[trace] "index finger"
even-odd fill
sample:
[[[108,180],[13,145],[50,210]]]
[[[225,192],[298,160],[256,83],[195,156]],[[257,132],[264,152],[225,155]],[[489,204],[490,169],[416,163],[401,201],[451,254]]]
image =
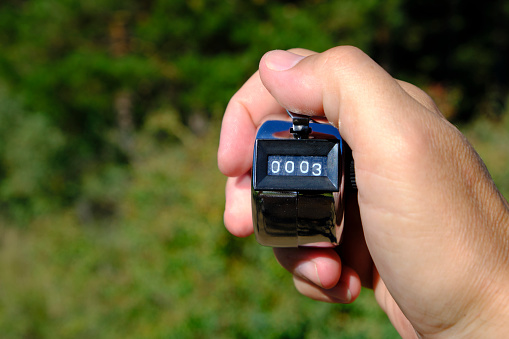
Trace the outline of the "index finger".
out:
[[[218,153],[218,166],[221,172],[226,175],[232,177],[237,177],[247,172],[251,166],[252,145],[252,141],[255,137],[256,129],[266,115],[281,113],[282,109],[281,107],[265,88],[261,82],[258,71],[256,72],[231,99],[225,112],[222,123]]]
[[[277,116],[279,120],[287,117],[285,110],[268,91],[263,84],[257,71],[241,88],[232,98],[228,105],[223,118],[218,153],[218,166],[221,172],[226,175],[232,177],[236,177],[244,174],[249,171],[252,165],[253,144],[256,132],[258,127],[271,116]],[[292,52],[303,56],[314,54],[315,52],[302,49],[293,49]]]

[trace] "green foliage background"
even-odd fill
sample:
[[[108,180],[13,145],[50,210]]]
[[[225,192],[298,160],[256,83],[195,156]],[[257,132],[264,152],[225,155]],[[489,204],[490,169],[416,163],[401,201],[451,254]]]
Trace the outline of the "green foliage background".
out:
[[[392,338],[397,336],[367,289],[353,305],[327,305],[308,300],[294,292],[290,277],[274,261],[271,250],[257,245],[253,239],[235,239],[226,232],[222,224],[224,178],[218,173],[215,159],[220,121],[229,98],[257,67],[259,59],[267,50],[300,47],[321,51],[340,44],[351,44],[362,48],[396,77],[415,83],[429,92],[449,118],[458,124],[482,156],[503,194],[509,197],[509,114],[508,103],[509,1],[494,0],[487,4],[472,1],[346,0],[327,1],[157,0],[143,1],[3,0],[0,5],[0,337],[4,338],[118,338],[198,338],[205,337],[258,338]]]

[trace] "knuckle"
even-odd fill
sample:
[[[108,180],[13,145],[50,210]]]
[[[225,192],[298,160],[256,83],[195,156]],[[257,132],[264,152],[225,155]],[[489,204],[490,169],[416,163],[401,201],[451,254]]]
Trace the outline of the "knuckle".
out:
[[[406,92],[416,101],[423,106],[428,110],[440,116],[442,115],[440,112],[438,107],[433,99],[430,95],[420,88],[410,83],[399,80],[399,84],[404,90]]]
[[[363,51],[356,47],[352,46],[339,46],[330,49],[322,53],[322,67],[326,72],[330,72],[330,69],[342,70],[351,68],[355,68],[366,61],[366,59],[370,59]]]
[[[435,112],[439,112],[438,108],[436,104],[430,95],[420,89],[416,89],[416,95],[414,98],[430,111]]]

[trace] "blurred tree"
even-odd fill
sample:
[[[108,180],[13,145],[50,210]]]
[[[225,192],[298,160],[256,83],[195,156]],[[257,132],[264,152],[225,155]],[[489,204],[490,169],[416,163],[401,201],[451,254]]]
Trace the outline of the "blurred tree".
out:
[[[503,56],[508,47],[508,6],[506,1],[494,0],[487,4],[451,0],[430,2],[402,0],[377,1],[373,0],[300,1],[232,0],[128,0],[124,1],[30,0],[4,0],[0,5],[0,80],[21,105],[27,117],[35,114],[43,117],[45,126],[60,133],[59,159],[66,159],[57,165],[63,182],[72,181],[72,185],[62,185],[50,194],[65,197],[62,202],[72,204],[86,193],[85,177],[102,176],[111,165],[122,166],[137,160],[133,151],[137,132],[149,116],[165,109],[177,112],[176,117],[196,133],[202,133],[210,118],[220,118],[228,100],[242,82],[256,70],[259,57],[269,49],[300,47],[321,51],[340,44],[351,44],[362,48],[396,76],[432,89],[447,103],[460,103],[460,111],[449,110],[459,118],[471,118],[477,102],[500,103],[507,94],[507,67]],[[170,136],[170,140],[181,140]]]
[[[504,0],[494,0],[489,2],[448,0],[444,1],[403,1],[401,9],[404,14],[404,23],[401,30],[394,31],[393,38],[388,42],[393,50],[391,63],[398,74],[410,81],[418,81],[422,86],[437,85],[450,90],[456,105],[455,120],[468,120],[480,113],[495,117],[502,114],[509,90],[509,68],[506,60],[509,52],[509,2]]]

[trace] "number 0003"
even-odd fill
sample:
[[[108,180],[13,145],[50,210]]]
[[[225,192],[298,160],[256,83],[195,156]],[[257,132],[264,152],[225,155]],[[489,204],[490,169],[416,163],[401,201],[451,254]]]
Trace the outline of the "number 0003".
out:
[[[268,173],[269,175],[298,176],[324,176],[324,166],[326,163],[326,157],[314,157],[292,156],[269,156]]]

